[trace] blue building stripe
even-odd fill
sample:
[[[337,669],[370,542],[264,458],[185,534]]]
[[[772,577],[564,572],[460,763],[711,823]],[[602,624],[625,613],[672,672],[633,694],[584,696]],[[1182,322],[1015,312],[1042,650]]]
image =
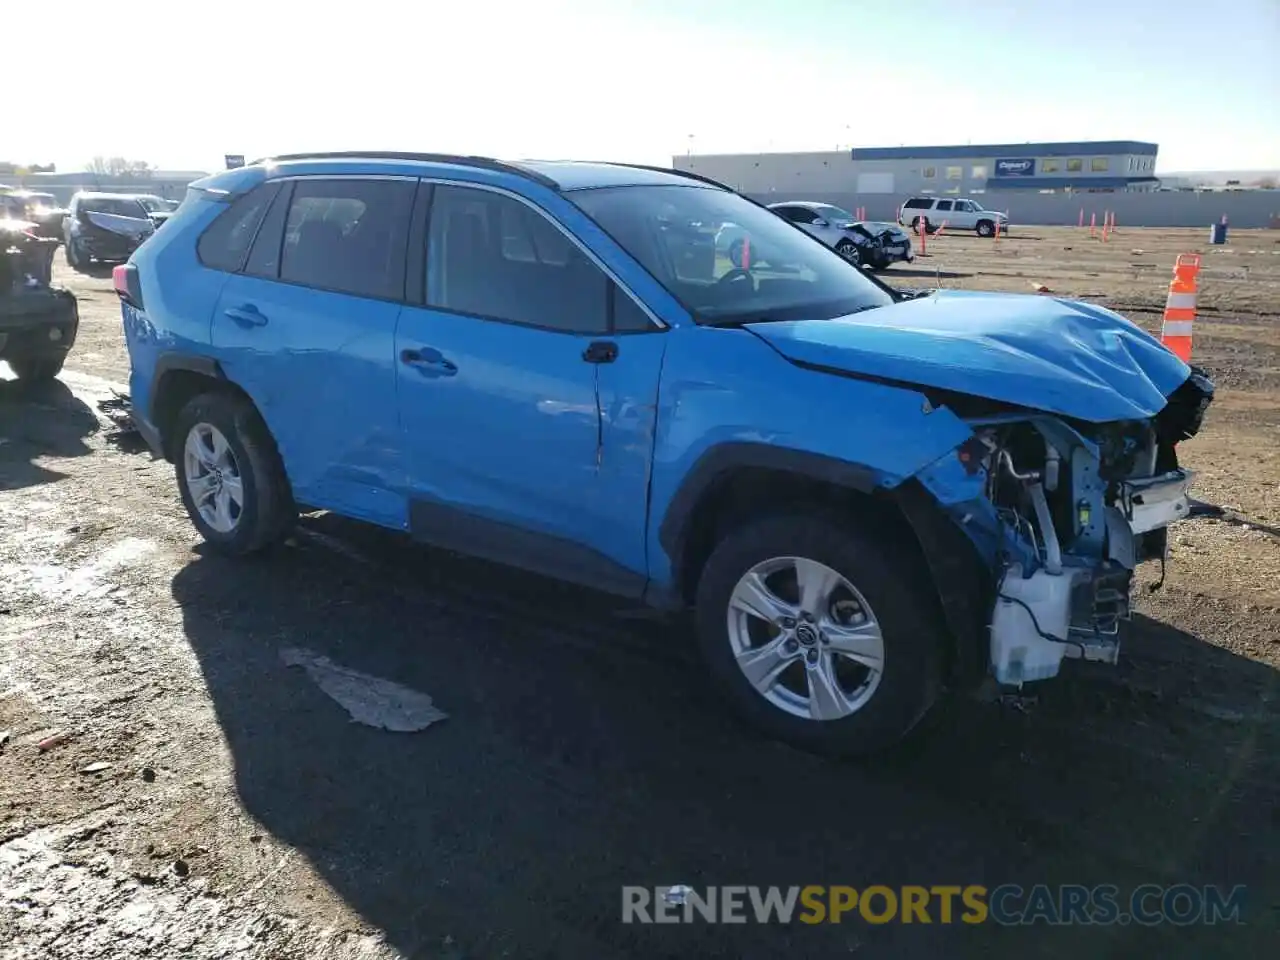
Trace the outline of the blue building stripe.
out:
[[[1151,177],[1104,177],[1085,175],[1074,176],[988,178],[984,184],[988,190],[1060,189],[1068,187],[1085,190],[1089,188],[1114,189],[1131,185],[1156,182],[1159,178]]]
[[[853,161],[885,160],[986,158],[991,157],[1055,157],[1126,154],[1146,156],[1157,156],[1158,144],[1136,141],[1082,141],[1072,142],[1006,144],[866,148],[855,148],[850,152]]]

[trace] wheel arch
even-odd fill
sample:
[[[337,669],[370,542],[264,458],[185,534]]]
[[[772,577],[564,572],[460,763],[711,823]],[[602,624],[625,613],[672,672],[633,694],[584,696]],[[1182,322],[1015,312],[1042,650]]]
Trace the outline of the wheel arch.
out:
[[[888,490],[881,485],[882,474],[874,468],[817,454],[752,443],[729,443],[716,446],[702,455],[674,495],[660,525],[658,538],[672,565],[671,593],[678,604],[691,604],[703,566],[724,534],[735,524],[766,511],[775,512],[798,508],[854,518],[911,552],[922,573],[929,577],[939,617],[947,632],[944,669],[953,678],[966,680],[981,675],[985,668],[985,617],[989,610],[991,586],[983,575],[987,568],[972,543],[920,482],[912,478]]]
[[[153,385],[148,415],[159,436],[165,458],[173,463],[173,428],[179,413],[190,400],[203,393],[222,392],[239,396],[252,404],[252,398],[241,388],[227,377],[219,362],[208,357],[178,353],[165,353],[159,357],[154,368]]]

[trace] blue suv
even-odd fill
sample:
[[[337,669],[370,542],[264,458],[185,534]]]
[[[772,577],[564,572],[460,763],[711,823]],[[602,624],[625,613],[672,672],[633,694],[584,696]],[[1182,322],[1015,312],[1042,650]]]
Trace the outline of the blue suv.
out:
[[[897,294],[788,221],[714,181],[675,171],[605,163],[503,162],[472,157],[368,152],[282,156],[197,181],[172,219],[114,272],[131,361],[134,416],[155,452],[175,463],[178,489],[195,526],[213,548],[239,556],[282,538],[304,504],[406,532],[424,541],[672,609],[693,608],[702,657],[727,699],[768,734],[814,750],[852,754],[889,745],[913,728],[944,689],[990,677],[1012,686],[1056,675],[1065,656],[1115,661],[1136,564],[1165,555],[1166,525],[1187,514],[1189,474],[1177,464],[1176,444],[1197,431],[1214,386],[1139,328],[1106,308],[1054,298],[950,292]],[[715,234],[732,223],[762,255],[737,264],[716,251]]]

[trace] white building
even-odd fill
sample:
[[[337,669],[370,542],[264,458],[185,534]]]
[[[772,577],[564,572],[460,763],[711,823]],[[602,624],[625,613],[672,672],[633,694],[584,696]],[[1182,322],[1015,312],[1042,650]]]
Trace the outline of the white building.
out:
[[[919,194],[1043,193],[1152,191],[1159,186],[1154,173],[1158,145],[1136,141],[1073,142],[870,148],[841,152],[674,156],[673,168],[702,174],[754,195],[791,195],[799,191],[859,196],[892,195],[902,198]]]

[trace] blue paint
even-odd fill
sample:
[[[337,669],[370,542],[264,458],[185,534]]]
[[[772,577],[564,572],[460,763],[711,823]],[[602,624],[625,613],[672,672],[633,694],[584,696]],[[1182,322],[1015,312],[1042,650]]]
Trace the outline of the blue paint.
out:
[[[135,409],[144,418],[153,410],[158,363],[173,353],[215,360],[227,379],[251,398],[274,435],[298,501],[394,528],[408,527],[411,502],[428,502],[588,549],[657,587],[670,588],[676,564],[659,532],[686,481],[729,443],[856,466],[871,488],[889,491],[916,477],[994,566],[1001,549],[1030,564],[1026,545],[1001,524],[985,494],[985,474],[962,468],[955,449],[973,436],[973,425],[925,396],[933,389],[984,397],[1039,411],[1064,441],[1093,456],[1095,449],[1050,413],[1090,422],[1150,418],[1189,374],[1185,365],[1125,318],[1100,307],[1044,297],[947,292],[840,317],[828,302],[770,309],[828,318],[700,326],[685,304],[718,288],[663,281],[572,202],[573,189],[668,184],[695,190],[715,189],[668,173],[592,164],[529,163],[561,188],[509,171],[459,162],[372,159],[290,161],[223,171],[198,183],[171,222],[135,254],[146,310],[123,307]],[[270,178],[337,174],[420,177],[496,187],[526,200],[556,222],[659,321],[647,332],[579,335],[431,308],[406,297],[376,300],[207,268],[195,258],[195,240],[232,199]],[[819,271],[854,271],[827,248],[804,240],[801,249]],[[618,348],[612,362],[585,363],[586,346],[604,338]],[[861,273],[840,273],[841,284],[867,288],[866,306],[886,302]],[[804,271],[782,269],[773,289],[802,289]],[[434,247],[424,258],[427,287],[438,284]],[[694,227],[663,221],[667,245]],[[751,289],[741,287],[743,309],[749,311]]]
[[[944,291],[934,295],[843,319],[823,322],[806,321],[755,325],[751,329],[792,360],[822,367],[976,395],[1095,422],[1150,418],[1164,406],[1168,394],[1187,378],[1190,369],[1143,330],[1112,311],[1092,305],[1046,297]]]

